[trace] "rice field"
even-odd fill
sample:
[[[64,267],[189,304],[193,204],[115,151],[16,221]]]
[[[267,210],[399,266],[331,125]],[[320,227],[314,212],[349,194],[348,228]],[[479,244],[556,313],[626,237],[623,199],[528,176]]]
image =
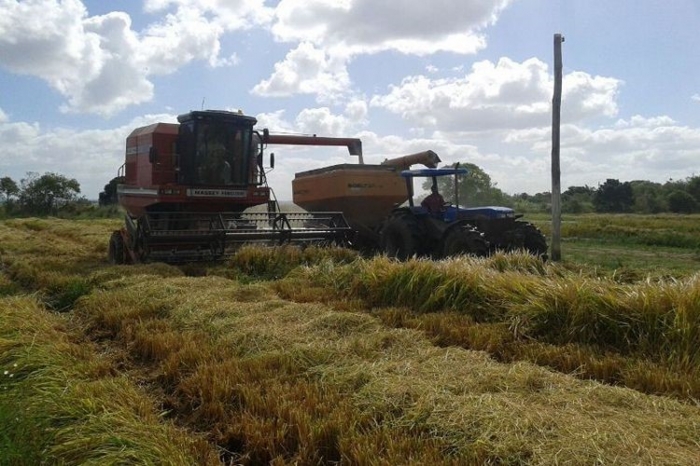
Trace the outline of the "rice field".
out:
[[[351,464],[366,465],[429,464],[697,464],[700,460],[700,277],[686,266],[649,272],[628,264],[624,270],[572,261],[546,265],[525,255],[499,255],[483,259],[456,258],[439,262],[420,260],[398,263],[382,257],[363,258],[348,250],[244,248],[224,264],[110,266],[106,261],[107,240],[115,220],[22,219],[0,222],[0,465],[58,464]]]

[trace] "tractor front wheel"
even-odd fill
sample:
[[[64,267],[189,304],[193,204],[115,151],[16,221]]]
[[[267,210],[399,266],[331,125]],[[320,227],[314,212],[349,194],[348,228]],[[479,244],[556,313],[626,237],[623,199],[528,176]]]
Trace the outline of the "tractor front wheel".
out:
[[[447,257],[459,255],[472,255],[482,257],[488,255],[488,244],[484,238],[483,234],[474,228],[469,226],[456,226],[447,231],[444,237],[443,246],[443,256]]]
[[[518,240],[520,246],[531,254],[540,257],[546,257],[548,249],[545,236],[540,230],[531,223],[523,222],[519,222],[518,225],[514,231],[514,235]]]

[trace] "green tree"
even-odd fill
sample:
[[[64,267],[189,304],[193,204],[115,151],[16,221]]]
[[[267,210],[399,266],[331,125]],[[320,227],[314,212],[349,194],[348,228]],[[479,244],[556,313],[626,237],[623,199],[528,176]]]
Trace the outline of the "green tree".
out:
[[[118,202],[117,189],[117,185],[124,182],[124,177],[114,177],[109,183],[104,186],[104,190],[99,193],[99,206],[105,206],[115,204]]]
[[[667,202],[667,197],[664,193],[663,186],[659,183],[641,180],[635,180],[630,183],[633,191],[634,201],[633,211],[637,213],[648,214],[657,213],[667,211],[668,207]]]
[[[18,195],[20,191],[19,187],[15,181],[11,178],[7,176],[0,178],[0,192],[3,196],[6,202],[12,198]]]
[[[687,184],[687,192],[691,195],[697,200],[700,200],[700,176],[693,176],[688,179]]]
[[[606,182],[599,186],[593,197],[593,203],[597,212],[608,212],[613,213],[630,212],[634,203],[634,197],[631,185],[628,181],[623,183],[616,179],[607,179]]]
[[[77,180],[68,178],[62,175],[54,173],[46,173],[40,176],[35,172],[29,172],[26,179],[21,180],[21,192],[19,196],[20,204],[23,212],[28,214],[37,215],[55,214],[58,209],[76,200],[77,196],[80,192],[80,186]]]
[[[491,180],[490,176],[475,164],[467,163],[460,163],[458,167],[468,169],[467,175],[459,175],[458,179],[459,193],[459,203],[463,206],[506,205],[512,204],[510,197],[499,189]],[[450,176],[438,177],[438,187],[440,192],[448,203],[453,201],[455,192],[454,187],[454,177]],[[428,192],[432,183],[432,179],[426,179],[422,186]],[[456,163],[450,166],[455,167]]]
[[[572,186],[562,193],[562,211],[568,213],[584,213],[593,211],[593,197],[595,194],[595,189],[586,185],[587,186]]]
[[[681,190],[672,191],[668,196],[668,204],[670,212],[679,213],[691,213],[698,209],[697,200],[688,192]]]

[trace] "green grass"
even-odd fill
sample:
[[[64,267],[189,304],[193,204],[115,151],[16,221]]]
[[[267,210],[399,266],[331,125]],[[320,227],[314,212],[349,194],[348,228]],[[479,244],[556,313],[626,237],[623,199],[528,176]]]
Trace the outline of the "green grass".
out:
[[[575,215],[563,214],[561,227],[562,239],[561,248],[563,263],[575,267],[583,267],[596,270],[600,273],[609,276],[614,273],[620,280],[631,281],[648,277],[686,277],[696,272],[700,263],[700,215],[661,214],[656,215],[616,214],[593,214]],[[551,217],[544,214],[529,214],[528,219],[537,225],[551,239]]]

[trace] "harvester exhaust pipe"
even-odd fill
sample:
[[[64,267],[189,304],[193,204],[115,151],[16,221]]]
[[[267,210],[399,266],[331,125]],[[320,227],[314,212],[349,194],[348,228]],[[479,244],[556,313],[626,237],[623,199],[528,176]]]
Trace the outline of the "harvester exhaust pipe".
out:
[[[409,168],[415,164],[421,164],[429,168],[437,168],[437,166],[441,161],[438,155],[432,150],[428,150],[426,151],[420,152],[409,155],[391,159],[388,159],[381,163],[381,165],[394,167],[401,170],[411,169]]]

